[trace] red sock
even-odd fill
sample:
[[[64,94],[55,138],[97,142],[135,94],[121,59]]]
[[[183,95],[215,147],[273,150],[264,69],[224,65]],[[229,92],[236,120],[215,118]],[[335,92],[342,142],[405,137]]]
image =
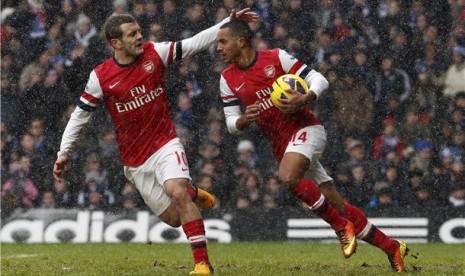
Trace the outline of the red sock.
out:
[[[209,263],[206,242],[205,230],[204,226],[203,219],[197,219],[199,220],[194,220],[186,223],[182,225],[184,231],[191,245],[193,255],[195,263],[206,262],[204,263]]]
[[[359,209],[355,207],[349,203],[346,203],[346,207],[343,216],[351,221],[354,225],[357,236],[363,240],[379,248],[388,254],[394,254],[398,246],[397,242],[393,239],[387,236],[381,231],[367,220],[366,215]]]
[[[321,193],[319,187],[308,179],[303,178],[292,192],[295,196],[307,204],[311,208],[313,212],[319,216],[329,224],[336,231],[344,228],[347,224],[347,220],[340,216],[334,208],[327,202],[325,198]]]

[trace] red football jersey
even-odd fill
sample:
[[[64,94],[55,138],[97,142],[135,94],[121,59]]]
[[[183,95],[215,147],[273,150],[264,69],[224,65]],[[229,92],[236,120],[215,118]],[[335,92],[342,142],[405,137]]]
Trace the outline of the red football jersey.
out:
[[[94,69],[90,75],[87,85],[81,96],[79,105],[82,109],[90,111],[95,108],[100,100],[104,100],[105,104],[114,123],[116,129],[122,161],[125,166],[137,166],[142,164],[158,149],[176,136],[175,126],[169,114],[164,74],[167,66],[173,62],[173,53],[176,42],[156,43],[148,42],[143,44],[144,52],[140,57],[131,64],[125,65],[118,64],[116,60],[112,58],[108,59]]]
[[[303,127],[313,125],[320,124],[319,120],[315,117],[311,110],[307,107],[296,113],[287,114],[282,112],[272,104],[270,96],[273,82],[280,76],[287,73],[297,74],[303,77],[310,73],[311,69],[302,62],[280,49],[267,50],[257,51],[255,58],[251,65],[246,68],[241,68],[235,63],[228,66],[222,73],[220,83],[221,95],[224,107],[233,106],[241,104],[245,106],[258,102],[261,109],[259,118],[256,123],[264,135],[272,145],[273,151],[277,159],[281,160],[285,150],[293,134]]]

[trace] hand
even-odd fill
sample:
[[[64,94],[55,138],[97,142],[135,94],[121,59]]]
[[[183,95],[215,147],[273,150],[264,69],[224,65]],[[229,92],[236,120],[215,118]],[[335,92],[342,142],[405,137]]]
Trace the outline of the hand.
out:
[[[236,123],[236,127],[240,130],[244,130],[249,124],[255,121],[259,118],[260,112],[260,107],[258,103],[258,102],[255,103],[246,107],[246,109],[244,113],[245,114],[241,116]]]
[[[233,9],[230,15],[230,19],[232,20],[234,19],[241,20],[247,22],[257,22],[259,18],[258,15],[249,8],[245,8],[237,12]]]
[[[282,112],[287,113],[292,113],[300,110],[310,102],[312,102],[316,100],[316,95],[313,91],[309,90],[306,94],[302,94],[294,90],[290,89],[286,89],[286,93],[287,92],[293,95],[288,99],[279,99],[280,103],[281,103],[280,107],[279,107]]]
[[[63,172],[65,168],[69,161],[69,157],[65,154],[58,156],[57,160],[55,161],[53,171],[53,175],[56,180],[61,181],[63,180]]]

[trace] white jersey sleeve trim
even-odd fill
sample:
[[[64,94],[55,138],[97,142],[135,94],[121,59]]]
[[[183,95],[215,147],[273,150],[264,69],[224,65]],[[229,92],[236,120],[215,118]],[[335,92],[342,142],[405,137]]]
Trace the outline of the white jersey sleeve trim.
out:
[[[305,76],[304,80],[308,83],[309,89],[309,90],[313,91],[316,95],[318,99],[323,92],[325,90],[329,87],[329,83],[325,77],[320,73],[313,69]],[[300,68],[303,70],[306,68]],[[301,72],[296,72],[299,73]]]
[[[288,73],[294,65],[297,61],[298,62],[297,58],[296,58],[283,49],[279,49],[279,51],[278,56],[282,67],[285,72]]]
[[[160,42],[154,43],[156,42],[150,42],[153,44],[154,48],[160,57],[165,67],[166,67],[170,64],[173,63],[173,57],[175,42]]]
[[[85,91],[89,94],[98,99],[102,99],[104,95],[102,89],[100,85],[100,82],[94,69],[90,74],[89,77],[88,81],[85,88]],[[92,104],[91,105],[95,106],[99,105]]]
[[[241,117],[242,114],[240,106],[240,101],[230,88],[227,83],[224,77],[221,75],[220,82],[220,93],[223,104],[223,108],[225,116],[226,124],[229,133],[234,134],[240,134],[242,131],[239,130],[236,125],[237,120]]]
[[[60,150],[57,155],[59,156],[65,154],[69,155],[74,148],[74,143],[78,140],[79,134],[82,129],[89,121],[93,112],[86,111],[80,108],[81,107],[76,107],[76,108],[71,115],[70,119],[68,122],[62,137],[61,145],[60,146]]]
[[[222,25],[230,21],[229,17],[223,20],[219,23],[213,26],[198,33],[192,37],[178,41],[174,42],[161,42],[153,43],[155,49],[161,58],[165,67],[188,56],[193,55],[207,48],[212,43],[216,40],[217,33]]]

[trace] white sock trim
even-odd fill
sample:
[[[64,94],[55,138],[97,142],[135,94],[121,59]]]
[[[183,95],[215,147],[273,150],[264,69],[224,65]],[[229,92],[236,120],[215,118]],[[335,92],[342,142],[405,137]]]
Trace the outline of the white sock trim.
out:
[[[360,239],[364,239],[368,234],[370,231],[372,227],[372,225],[370,221],[367,221],[367,223],[363,230],[357,235]]]
[[[195,235],[197,236],[192,236],[188,238],[188,239],[191,244],[193,243],[204,242],[204,241],[206,242],[207,240],[205,235]]]
[[[325,201],[325,198],[323,194],[321,194],[319,199],[311,206],[310,207],[311,210],[313,210],[317,209],[323,205]]]

